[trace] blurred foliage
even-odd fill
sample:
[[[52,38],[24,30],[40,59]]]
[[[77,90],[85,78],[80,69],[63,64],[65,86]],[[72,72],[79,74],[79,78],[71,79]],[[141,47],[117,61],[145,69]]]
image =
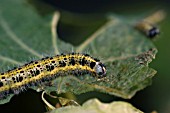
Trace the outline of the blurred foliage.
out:
[[[113,102],[108,104],[104,103],[102,103],[98,100],[96,99],[93,99],[89,100],[82,105],[82,107],[68,106],[61,109],[61,108],[51,111],[50,113],[87,113],[85,112],[92,113],[114,113],[112,112],[117,113],[144,113],[139,110],[135,108],[131,105],[129,103],[118,101],[120,102]]]

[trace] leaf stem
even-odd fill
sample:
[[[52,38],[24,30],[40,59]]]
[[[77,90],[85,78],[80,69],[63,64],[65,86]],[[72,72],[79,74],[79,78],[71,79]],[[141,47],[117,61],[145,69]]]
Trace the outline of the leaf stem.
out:
[[[4,61],[5,61],[15,64],[20,65],[24,64],[22,63],[17,61],[10,58],[6,57],[0,55],[0,59]]]
[[[103,60],[103,63],[110,62],[112,62],[116,60],[122,60],[128,58],[137,56],[137,54],[130,54],[126,56],[113,57],[110,57],[105,60]]]
[[[57,11],[56,11],[53,16],[51,24],[51,28],[52,38],[52,42],[54,50],[54,54],[59,54],[58,48],[57,45],[57,37],[58,39],[57,31],[57,27],[60,16],[60,13]]]
[[[82,52],[86,47],[87,46],[96,38],[97,38],[98,34],[99,35],[106,30],[106,28],[116,22],[113,20],[109,20],[109,21],[105,23],[106,24],[101,27],[88,38],[87,39],[87,40],[80,45],[76,50],[76,52]]]
[[[52,110],[56,108],[50,104],[44,97],[44,95],[46,92],[47,91],[43,91],[41,95],[41,97],[43,101],[47,106],[50,110]]]

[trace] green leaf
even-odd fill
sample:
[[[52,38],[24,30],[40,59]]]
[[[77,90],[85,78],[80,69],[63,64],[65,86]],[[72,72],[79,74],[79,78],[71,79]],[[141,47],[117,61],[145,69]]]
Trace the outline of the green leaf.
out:
[[[130,104],[125,102],[114,102],[107,104],[105,103],[101,103],[99,100],[95,99],[91,99],[93,100],[89,100],[86,102],[81,106],[77,107],[73,106],[69,106],[61,108],[56,109],[50,112],[51,113],[82,113],[86,112],[91,113],[143,113],[143,112],[137,109]]]
[[[151,41],[134,29],[133,25],[129,25],[129,21],[125,22],[123,21],[125,20],[115,17],[110,20],[90,37],[82,44],[78,47],[76,47],[76,50],[81,52],[88,48],[93,56],[97,56],[105,63],[107,70],[107,77],[103,80],[99,81],[91,76],[81,76],[76,78],[71,76],[68,76],[64,78],[59,79],[53,82],[57,88],[58,93],[69,92],[74,92],[75,94],[79,94],[84,93],[90,91],[98,90],[98,91],[107,93],[122,97],[123,98],[130,98],[138,91],[151,84],[151,79],[157,72],[153,69],[148,67],[148,65],[155,57],[157,50]]]
[[[153,69],[148,67],[148,65],[152,60],[155,56],[157,51],[155,47],[151,41],[134,29],[133,25],[129,24],[129,20],[115,16],[111,19],[91,36],[83,43],[76,47],[68,43],[66,43],[58,39],[55,41],[51,34],[51,25],[50,25],[52,17],[51,15],[42,16],[37,13],[35,9],[24,0],[17,0],[13,1],[9,0],[2,0],[0,6],[0,63],[1,69],[5,69],[8,66],[12,67],[15,65],[23,64],[33,59],[40,59],[44,55],[56,55],[56,46],[60,50],[67,51],[71,51],[71,47],[78,52],[82,52],[86,50],[90,50],[90,55],[94,57],[98,57],[101,61],[105,63],[107,70],[107,75],[105,79],[99,80],[91,76],[87,75],[76,77],[72,76],[60,77],[53,81],[53,86],[51,87],[46,86],[45,90],[50,91],[57,91],[59,93],[71,92],[77,94],[83,93],[96,90],[98,91],[107,93],[122,97],[123,98],[130,98],[138,91],[142,89],[151,83],[151,78],[155,75],[156,71]],[[5,100],[1,100],[0,103],[1,104],[8,102],[12,96],[11,96]]]

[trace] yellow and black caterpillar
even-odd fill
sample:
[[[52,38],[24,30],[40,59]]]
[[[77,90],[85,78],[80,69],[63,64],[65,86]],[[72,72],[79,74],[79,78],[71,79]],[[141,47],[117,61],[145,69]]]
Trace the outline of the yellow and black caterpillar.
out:
[[[87,54],[73,53],[68,53],[70,54],[65,54],[57,55],[53,57],[48,57],[40,59],[42,60],[32,61],[24,65],[19,67],[0,74],[0,99],[4,98],[10,94],[17,94],[24,90],[33,86],[41,86],[41,83],[47,82],[52,80],[60,76],[72,75],[76,76],[80,76],[85,74],[89,74],[99,78],[105,77],[106,73],[106,69],[104,65],[100,61],[100,60],[94,58]]]

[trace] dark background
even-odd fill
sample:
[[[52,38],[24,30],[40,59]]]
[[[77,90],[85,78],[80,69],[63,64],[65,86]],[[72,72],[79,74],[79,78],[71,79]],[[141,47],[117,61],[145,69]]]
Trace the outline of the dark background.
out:
[[[144,15],[151,14],[151,13],[160,9],[164,9],[166,11],[167,15],[166,19],[161,23],[159,25],[161,33],[158,39],[154,42],[159,51],[157,55],[155,60],[152,62],[150,66],[158,71],[156,75],[153,80],[153,84],[145,89],[138,92],[132,99],[128,100],[124,100],[129,102],[133,104],[137,108],[147,113],[151,112],[155,110],[161,113],[170,113],[170,68],[170,43],[169,45],[170,39],[170,31],[169,33],[170,25],[170,16],[168,15],[169,11],[169,1],[165,0],[142,0],[138,1],[134,0],[125,0],[127,1],[119,0],[69,0],[28,0],[28,3],[33,5],[39,14],[43,15],[42,16],[50,13],[56,9],[61,11],[61,19],[59,23],[59,37],[68,42],[70,42],[75,45],[79,44],[89,36],[100,26],[106,21],[106,15],[111,12],[126,18],[133,16],[134,17],[141,17]],[[32,90],[30,90],[12,98],[11,102],[4,105],[1,105],[0,109],[0,113],[5,113],[9,112],[18,113],[24,112],[23,113],[29,112],[27,113],[41,113],[45,111],[44,103],[41,101],[40,94]],[[123,100],[123,99],[118,98],[108,95],[100,93],[90,92],[91,93],[79,95],[78,98],[82,99],[81,102],[87,100],[87,98],[94,98],[97,96],[101,100],[105,102],[110,102],[114,100]],[[24,100],[27,99],[27,101]]]

